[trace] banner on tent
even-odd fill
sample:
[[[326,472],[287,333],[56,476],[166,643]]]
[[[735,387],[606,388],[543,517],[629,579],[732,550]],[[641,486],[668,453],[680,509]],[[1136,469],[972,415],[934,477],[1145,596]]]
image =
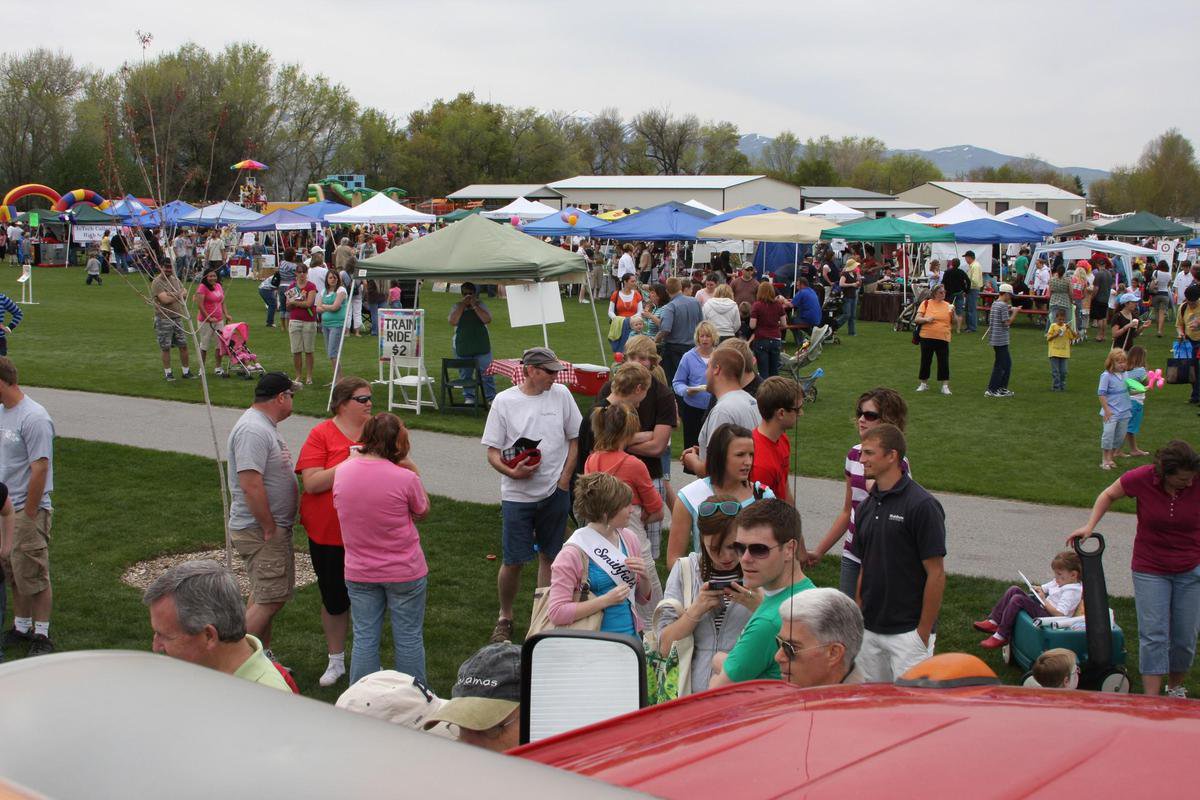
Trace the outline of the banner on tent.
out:
[[[380,356],[381,360],[404,358],[419,359],[423,357],[423,345],[424,309],[399,309],[381,308],[378,312],[378,323]]]
[[[511,327],[539,326],[544,324],[561,323],[565,320],[561,300],[561,296],[558,281],[511,285],[507,286],[507,303]]]
[[[1156,247],[1158,254],[1157,258],[1160,260],[1165,260],[1169,265],[1173,265],[1177,257],[1177,255],[1183,248],[1183,241],[1178,239],[1170,240],[1164,239],[1159,241]]]
[[[105,231],[113,229],[100,226],[87,226],[72,226],[71,237],[73,242],[83,244],[99,242],[102,238]]]

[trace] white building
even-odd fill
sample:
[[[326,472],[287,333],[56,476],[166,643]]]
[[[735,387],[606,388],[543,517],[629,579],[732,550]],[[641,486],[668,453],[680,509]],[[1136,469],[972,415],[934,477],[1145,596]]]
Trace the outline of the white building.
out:
[[[549,183],[548,187],[564,195],[564,205],[600,209],[635,207],[646,208],[670,201],[685,203],[693,199],[722,212],[754,204],[761,204],[781,209],[788,207],[801,208],[801,188],[763,175],[686,175],[664,176],[607,176],[579,176]]]
[[[1064,224],[1081,221],[1085,216],[1086,198],[1048,184],[1020,183],[996,183],[949,181],[931,181],[901,193],[897,199],[932,206],[940,213],[968,199],[992,215],[1023,205],[1050,216]]]
[[[472,184],[447,195],[447,199],[453,202],[481,201],[485,209],[492,210],[506,205],[519,198],[524,198],[534,201],[542,202],[560,209],[564,207],[562,194],[543,184]]]

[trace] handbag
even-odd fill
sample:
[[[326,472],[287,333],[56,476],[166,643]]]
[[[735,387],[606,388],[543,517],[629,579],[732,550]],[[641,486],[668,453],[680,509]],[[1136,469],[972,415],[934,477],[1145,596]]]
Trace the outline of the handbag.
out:
[[[608,333],[608,339],[611,341],[616,341],[620,339],[622,334],[626,318],[618,316],[614,318],[610,321],[610,327]]]
[[[923,324],[914,324],[912,339],[912,345],[919,345],[921,340],[920,333]],[[928,301],[927,301],[921,305],[918,312],[918,316],[924,316],[924,311]]]
[[[651,624],[644,633],[643,640],[646,659],[647,697],[651,705],[670,701],[691,693],[691,666],[694,649],[694,639],[692,635],[676,640],[665,657],[659,652],[658,626],[663,610],[671,607],[680,618],[692,601],[693,590],[692,559],[689,555],[679,560],[683,602],[670,598],[664,598],[655,608]]]
[[[536,634],[555,629],[563,629],[593,631],[599,631],[603,620],[603,610],[566,625],[556,625],[551,622],[549,616],[549,596],[551,586],[535,588],[531,619],[526,638],[532,637]],[[587,577],[588,571],[588,556],[579,550],[582,563],[581,581],[572,598],[573,602],[583,602],[589,599],[590,587]]]

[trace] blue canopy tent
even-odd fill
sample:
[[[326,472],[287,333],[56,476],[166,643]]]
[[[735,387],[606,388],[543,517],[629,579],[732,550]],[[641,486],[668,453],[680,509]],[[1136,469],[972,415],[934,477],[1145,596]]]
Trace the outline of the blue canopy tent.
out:
[[[285,231],[308,230],[318,227],[320,223],[316,219],[284,209],[280,209],[258,219],[237,224],[237,231],[244,232]]]
[[[695,216],[704,212],[689,207],[686,212],[679,203],[667,203],[592,229],[592,236],[622,241],[677,241],[696,242],[698,229],[709,226],[711,218]]]
[[[150,228],[165,227],[176,227],[183,223],[179,222],[182,217],[196,211],[195,207],[183,201],[177,200],[169,203],[158,209],[139,216],[126,216],[122,217],[122,223],[134,227]]]
[[[216,227],[241,223],[260,219],[263,215],[239,205],[228,201],[222,201],[215,204],[201,208],[187,214],[182,215],[179,220],[179,224],[202,227]]]
[[[1195,248],[1200,248],[1200,238],[1195,238],[1186,242],[1186,247],[1190,249]]]
[[[753,261],[756,275],[760,280],[767,274],[775,275],[778,281],[787,284],[795,284],[797,266],[802,259],[812,254],[813,245],[802,243],[772,242],[759,242],[753,255]]]
[[[776,212],[779,210],[762,204],[755,204],[718,215],[709,219],[708,224],[713,225],[733,219],[745,216]]]
[[[1055,222],[1050,222],[1032,214],[1023,214],[1004,220],[1007,222],[1035,232],[1040,234],[1041,238],[1043,239],[1051,235],[1058,226]]]
[[[150,212],[150,208],[136,198],[128,194],[123,198],[103,210],[107,213],[113,216],[125,218],[130,217],[135,218],[146,214]]]
[[[528,234],[535,236],[549,236],[553,237],[582,236],[590,237],[595,229],[609,223],[574,207],[568,207],[559,214],[553,215],[522,225],[521,230]],[[569,218],[573,215],[577,217],[574,225],[570,225]]]
[[[326,200],[303,205],[293,209],[294,213],[317,220],[322,223],[326,223],[326,218],[330,215],[348,210],[350,207],[340,203]]]
[[[1025,243],[1041,241],[1045,237],[1030,229],[1017,225],[990,219],[978,219],[942,226],[941,230],[951,232],[957,243],[990,244]]]

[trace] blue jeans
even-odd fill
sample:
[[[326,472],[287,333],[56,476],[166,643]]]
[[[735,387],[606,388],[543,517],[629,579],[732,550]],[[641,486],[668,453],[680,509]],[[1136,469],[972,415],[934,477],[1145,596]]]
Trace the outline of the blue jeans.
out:
[[[994,363],[988,388],[992,392],[1002,389],[1006,389],[1011,375],[1012,361],[1008,345],[997,346],[993,344],[994,354]]]
[[[855,323],[857,314],[857,294],[853,297],[844,297],[843,302],[842,314],[838,321],[839,327],[844,325],[849,335],[856,335]]]
[[[470,359],[474,360],[482,376],[484,395],[486,402],[490,404],[496,395],[495,376],[483,374],[484,370],[493,363],[492,352],[482,354],[466,356],[456,354],[456,358]],[[475,393],[469,389],[464,389],[464,397],[466,402],[471,403],[475,402]],[[471,377],[471,369],[459,369],[459,379],[465,381]]]
[[[381,670],[380,650],[385,609],[390,613],[394,655],[394,669],[426,682],[425,652],[423,641],[423,627],[426,602],[427,576],[413,581],[388,583],[371,583],[346,580],[346,586],[350,598],[353,639],[350,674],[350,684],[354,683],[364,676]]]
[[[756,339],[751,342],[751,348],[755,356],[760,376],[764,380],[778,374],[780,369],[780,362],[781,340],[777,339]]]
[[[368,303],[368,309],[370,317],[370,334],[373,336],[377,335],[378,327],[378,313],[383,304],[381,303]]]
[[[969,332],[975,332],[977,328],[978,318],[978,309],[980,290],[972,288],[968,292],[966,298],[965,318],[966,330]]]
[[[1139,639],[1139,671],[1144,675],[1164,675],[1170,673],[1186,673],[1193,662],[1200,625],[1200,566],[1188,572],[1162,575],[1133,571],[1133,577]]]
[[[957,292],[952,295],[947,297],[946,299],[954,308],[956,314],[961,317],[965,314],[966,294],[962,292]]]
[[[1061,391],[1066,389],[1066,383],[1068,371],[1069,359],[1061,357],[1049,357],[1052,380],[1052,390],[1056,390]]]
[[[263,288],[259,287],[259,293],[267,307],[266,325],[273,326],[278,303],[277,294],[275,288]]]

